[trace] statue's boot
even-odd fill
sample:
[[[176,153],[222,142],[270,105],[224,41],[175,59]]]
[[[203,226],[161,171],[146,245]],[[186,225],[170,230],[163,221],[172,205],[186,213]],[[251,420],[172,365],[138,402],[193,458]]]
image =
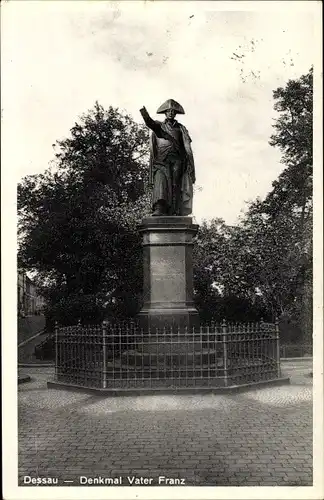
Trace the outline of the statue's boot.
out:
[[[167,207],[165,203],[163,202],[158,202],[155,204],[154,211],[152,214],[152,216],[161,216],[168,215],[167,211]]]

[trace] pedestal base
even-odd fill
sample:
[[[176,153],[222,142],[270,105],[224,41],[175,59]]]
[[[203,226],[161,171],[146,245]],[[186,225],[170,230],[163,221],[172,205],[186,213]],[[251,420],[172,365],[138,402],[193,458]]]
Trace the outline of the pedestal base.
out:
[[[182,309],[162,308],[158,308],[142,309],[138,316],[141,326],[146,332],[149,328],[154,331],[163,329],[164,327],[168,328],[172,327],[176,333],[178,329],[183,332],[186,328],[199,327],[199,316],[197,310],[193,307],[187,307],[185,305]]]
[[[225,386],[219,384],[217,379],[214,381],[209,379],[208,384],[200,383],[183,386],[176,385],[173,383],[156,386],[151,382],[145,386],[111,387],[106,388],[80,385],[58,381],[48,381],[46,386],[50,389],[54,389],[69,390],[79,392],[84,392],[90,394],[109,396],[129,396],[150,395],[173,394],[171,395],[188,394],[203,394],[207,393],[216,394],[231,394],[266,387],[273,387],[290,384],[290,380],[287,376],[282,378],[252,382],[240,385]]]

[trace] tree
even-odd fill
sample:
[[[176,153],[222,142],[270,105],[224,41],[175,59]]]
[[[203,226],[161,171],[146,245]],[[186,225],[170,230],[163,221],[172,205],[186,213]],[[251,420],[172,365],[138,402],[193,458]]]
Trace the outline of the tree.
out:
[[[270,144],[282,151],[282,163],[286,166],[278,179],[273,182],[272,189],[263,201],[257,200],[251,204],[242,224],[254,270],[254,282],[274,315],[286,316],[298,325],[299,331],[298,335],[309,341],[311,332],[312,286],[312,160],[313,69],[297,80],[290,80],[285,87],[276,89],[273,94],[275,100],[274,109],[280,113],[273,126],[275,131],[270,140]]]
[[[56,143],[54,164],[42,174],[26,176],[18,186],[19,241],[20,245],[18,257],[20,266],[37,273],[37,280],[48,300],[48,315],[65,323],[74,322],[79,318],[89,321],[98,321],[106,314],[133,314],[137,307],[141,291],[141,248],[137,225],[147,209],[148,203],[145,187],[148,176],[146,159],[148,139],[146,129],[136,123],[128,116],[111,107],[107,111],[98,103],[72,127],[70,137]]]
[[[312,121],[313,73],[312,68],[308,74],[296,80],[289,81],[285,87],[274,90],[275,109],[280,114],[273,125],[274,130],[269,143],[282,151],[282,162],[285,167],[280,176],[273,182],[271,190],[263,201],[258,199],[251,203],[246,214],[237,226],[226,226],[224,221],[218,220],[203,224],[197,236],[197,247],[194,252],[195,270],[196,296],[201,309],[210,316],[213,308],[216,315],[220,312],[228,317],[233,314],[239,319],[242,309],[246,317],[265,317],[272,319],[276,316],[280,316],[295,324],[294,333],[294,340],[302,338],[309,342],[311,331],[312,291]]]
[[[275,121],[273,125],[275,131],[269,140],[271,145],[279,148],[283,152],[282,163],[288,166],[297,166],[301,161],[305,161],[310,168],[312,165],[312,132],[313,110],[313,68],[311,68],[307,74],[302,76],[296,80],[289,80],[284,88],[280,87],[273,92],[273,96],[275,101],[274,109],[281,114]]]
[[[254,268],[251,264],[249,248],[249,243],[245,238],[245,233],[241,226],[229,226],[221,219],[214,219],[209,222],[204,221],[199,228],[194,248],[194,272],[195,300],[201,316],[205,320],[215,320],[220,321],[225,317],[230,321],[258,320],[267,314],[266,308],[256,290],[254,275]]]
[[[296,80],[289,80],[285,88],[278,88],[273,94],[275,101],[274,109],[280,113],[273,126],[275,131],[270,138],[270,145],[279,148],[282,153],[282,162],[285,168],[278,180],[273,183],[273,189],[264,202],[269,211],[274,214],[278,211],[294,211],[300,214],[300,232],[303,234],[308,213],[312,206],[312,181],[313,159],[313,69],[311,68],[307,74]]]
[[[277,213],[293,221],[289,233],[295,241],[291,251],[294,256],[296,277],[295,282],[294,315],[302,326],[304,340],[310,340],[312,325],[311,319],[312,315],[312,223],[313,219],[312,186],[313,160],[313,67],[308,73],[295,80],[290,80],[284,88],[279,88],[274,92],[275,110],[281,114],[274,125],[275,131],[270,140],[271,145],[279,148],[282,152],[282,162],[286,167],[276,183],[274,183],[272,191],[265,200],[265,208],[270,215]]]
[[[222,219],[215,219],[209,222],[205,221],[199,226],[193,249],[194,277],[194,298],[201,317],[205,320],[218,319],[223,319],[218,317],[223,312],[220,306],[220,301],[222,294],[223,279],[220,273],[220,263],[226,242],[225,236],[226,226]]]

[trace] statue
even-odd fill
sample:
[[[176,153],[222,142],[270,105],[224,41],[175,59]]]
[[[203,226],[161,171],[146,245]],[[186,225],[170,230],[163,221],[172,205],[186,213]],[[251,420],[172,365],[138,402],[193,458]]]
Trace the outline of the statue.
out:
[[[166,115],[165,121],[161,122],[153,120],[148,113],[145,107],[142,107],[140,111],[145,123],[152,131],[150,142],[150,184],[153,185],[152,202],[153,216],[188,216],[192,211],[193,185],[195,182],[195,170],[193,154],[190,143],[191,139],[186,128],[175,119],[176,114],[184,114],[184,110],[182,106],[171,98],[159,107],[157,113]]]

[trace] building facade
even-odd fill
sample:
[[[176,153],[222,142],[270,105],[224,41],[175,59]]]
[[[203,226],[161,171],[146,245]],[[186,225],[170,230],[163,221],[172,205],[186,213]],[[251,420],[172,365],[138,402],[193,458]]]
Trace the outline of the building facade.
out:
[[[27,316],[31,315],[40,314],[43,310],[45,303],[44,299],[37,290],[36,286],[24,271],[19,270],[18,273],[17,294],[17,298],[18,314],[21,316]]]

